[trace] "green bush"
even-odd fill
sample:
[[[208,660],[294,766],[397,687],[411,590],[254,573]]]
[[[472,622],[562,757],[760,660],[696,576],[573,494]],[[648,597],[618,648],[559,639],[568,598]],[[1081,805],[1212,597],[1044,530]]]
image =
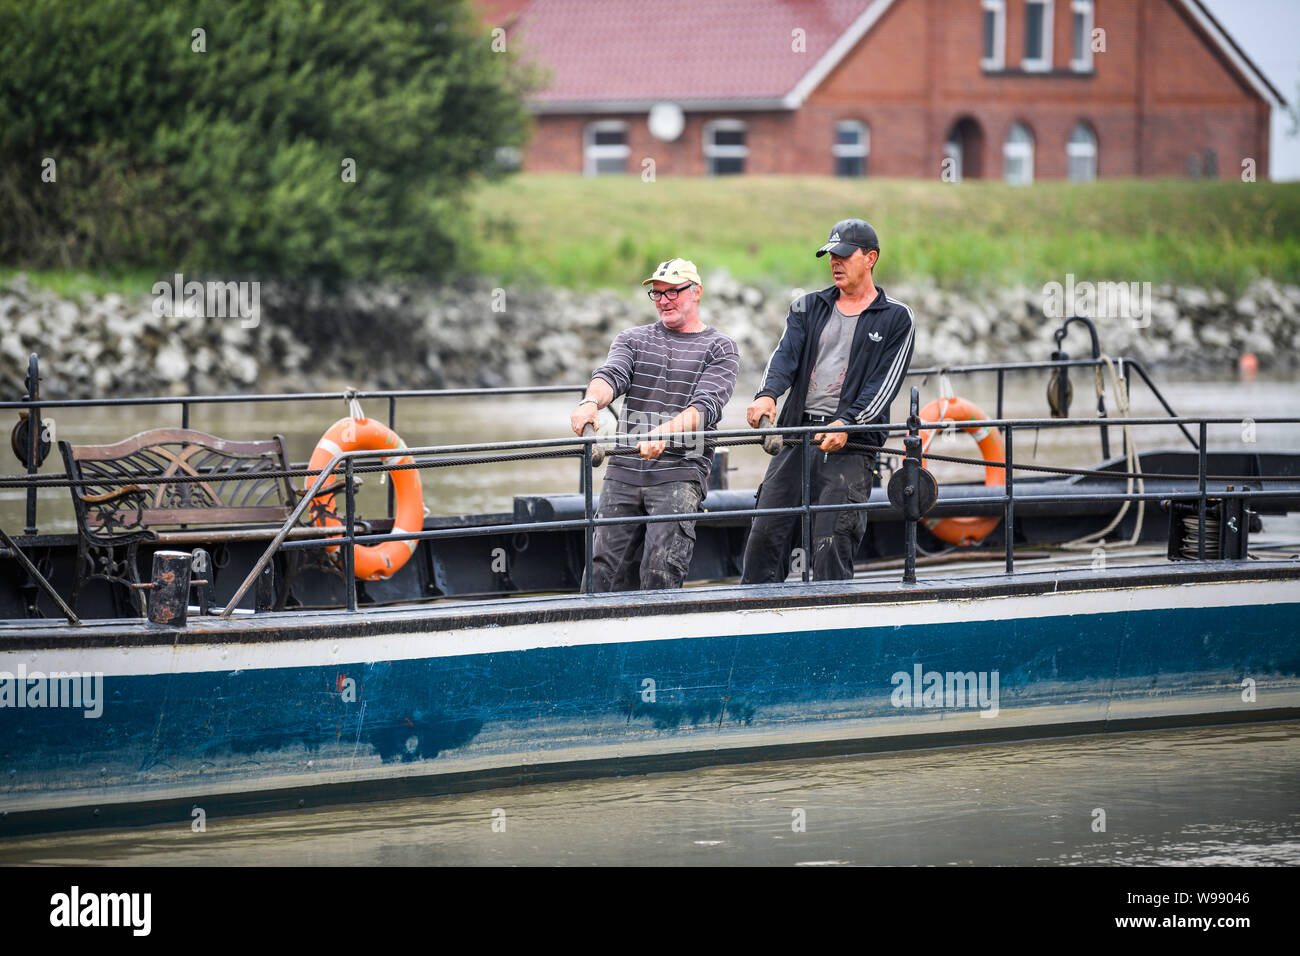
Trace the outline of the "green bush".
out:
[[[206,0],[183,6],[157,6],[144,0],[0,0],[0,254],[0,263],[35,268],[132,268],[209,270],[330,280],[368,276],[441,275],[461,266],[466,222],[461,190],[491,164],[497,148],[522,142],[526,127],[522,74],[463,0],[278,0]],[[46,158],[55,160],[56,181],[41,181]],[[355,183],[342,178],[346,159],[355,161]]]

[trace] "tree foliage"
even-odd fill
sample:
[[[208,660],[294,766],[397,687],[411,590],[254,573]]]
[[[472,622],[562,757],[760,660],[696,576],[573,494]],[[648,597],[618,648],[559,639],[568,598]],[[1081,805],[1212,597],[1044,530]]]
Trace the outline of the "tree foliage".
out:
[[[38,267],[159,267],[322,278],[445,274],[458,265],[464,222],[460,196],[467,182],[491,167],[497,149],[523,141],[522,74],[463,0],[212,0],[165,6],[142,0],[0,0],[0,263]],[[350,160],[356,181],[345,181]]]

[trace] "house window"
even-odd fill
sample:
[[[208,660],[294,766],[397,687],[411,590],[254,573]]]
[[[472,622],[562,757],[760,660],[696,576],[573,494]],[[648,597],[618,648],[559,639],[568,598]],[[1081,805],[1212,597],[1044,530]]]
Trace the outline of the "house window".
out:
[[[1093,68],[1093,57],[1091,41],[1094,19],[1094,7],[1093,0],[1072,0],[1072,57],[1070,66],[1073,71],[1090,72]]]
[[[1026,125],[1018,123],[1011,127],[1004,145],[1004,178],[1007,183],[1015,185],[1026,185],[1033,182],[1034,151],[1033,137]]]
[[[1052,65],[1052,0],[1026,0],[1025,9],[1025,42],[1022,68],[1027,71],[1049,71]]]
[[[1002,70],[1005,65],[1005,0],[982,0],[982,48],[981,67],[985,70]]]
[[[725,175],[742,174],[745,170],[746,161],[748,154],[746,126],[741,120],[723,119],[707,123],[704,128],[704,152],[709,175]]]
[[[627,127],[623,121],[599,121],[588,124],[584,132],[584,173],[589,176],[626,173],[629,150],[627,143]]]
[[[1092,129],[1086,122],[1080,122],[1074,127],[1067,144],[1067,169],[1069,181],[1095,181],[1097,168],[1097,139]]]
[[[835,123],[835,140],[832,148],[835,175],[846,177],[861,177],[866,175],[869,150],[869,127],[858,121],[848,120]]]

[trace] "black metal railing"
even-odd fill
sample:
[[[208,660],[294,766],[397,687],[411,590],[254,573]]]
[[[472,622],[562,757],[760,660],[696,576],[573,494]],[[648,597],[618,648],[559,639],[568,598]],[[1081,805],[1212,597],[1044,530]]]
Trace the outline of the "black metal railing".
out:
[[[597,436],[423,447],[406,450],[416,460],[405,465],[381,462],[391,451],[354,451],[338,453],[326,464],[222,613],[228,617],[277,550],[341,547],[348,583],[347,608],[356,608],[356,584],[351,565],[352,547],[397,540],[410,541],[519,532],[584,530],[584,592],[591,589],[594,530],[601,526],[689,521],[717,521],[764,516],[800,515],[804,555],[810,554],[812,516],[824,512],[892,510],[894,505],[886,501],[817,505],[810,501],[811,435],[827,430],[825,424],[795,427],[680,433],[673,437],[683,443],[706,440],[717,445],[756,444],[766,435],[779,435],[802,455],[800,503],[789,507],[623,517],[598,517],[594,506],[592,448],[607,441]],[[341,468],[349,490],[357,472],[429,468],[446,464],[464,465],[567,455],[580,458],[585,490],[583,518],[521,522],[393,533],[356,533],[355,497],[346,494],[343,530],[331,539],[285,540],[313,497]],[[924,457],[1004,469],[1008,479],[1000,494],[962,498],[963,505],[1000,505],[1003,509],[1006,573],[1015,572],[1015,469],[1051,472],[1051,468],[1014,463],[1014,434],[1017,429],[1116,427],[1195,425],[1199,431],[1197,474],[1179,477],[1197,480],[1195,492],[1074,492],[1035,495],[1035,503],[1078,501],[1194,501],[1198,503],[1198,557],[1205,559],[1208,499],[1237,498],[1252,500],[1298,496],[1295,490],[1272,491],[1243,487],[1209,488],[1210,480],[1239,483],[1281,480],[1296,482],[1295,476],[1212,476],[1207,473],[1206,437],[1209,424],[1239,424],[1240,418],[1190,418],[1056,419],[981,419],[979,426],[1003,430],[1006,457],[1003,462],[930,453]],[[920,421],[918,389],[911,388],[909,421],[901,424],[837,426],[836,430],[849,433],[879,432],[904,436],[904,450],[881,445],[877,451],[903,455],[905,540],[904,583],[915,583],[917,525],[923,516],[920,507],[921,431],[973,424]],[[1257,424],[1300,424],[1300,418],[1274,417],[1252,419]],[[1073,472],[1114,478],[1120,475],[1101,470],[1069,469]],[[635,449],[612,447],[605,454],[632,454]],[[803,561],[802,581],[811,579],[810,561]],[[439,457],[455,455],[455,461],[442,462]]]
[[[412,464],[387,464],[391,451],[353,451],[336,454],[320,471],[296,468],[284,474],[310,477],[310,486],[222,613],[228,617],[277,550],[338,547],[347,584],[347,607],[354,610],[357,602],[353,547],[385,541],[431,540],[508,532],[583,530],[584,542],[584,591],[590,588],[595,530],[600,526],[689,520],[709,522],[795,514],[801,517],[801,540],[805,558],[811,553],[811,523],[818,512],[879,511],[896,507],[887,501],[818,505],[811,502],[812,436],[826,426],[810,426],[682,433],[673,437],[677,442],[706,441],[717,446],[759,444],[765,436],[780,436],[802,456],[800,502],[789,507],[619,518],[597,517],[594,491],[593,449],[600,446],[612,454],[635,454],[635,448],[608,447],[605,438],[592,436],[407,448]],[[1196,475],[1170,476],[1196,481],[1195,491],[1146,493],[1137,490],[1105,493],[1071,491],[1056,495],[1034,494],[1034,502],[1087,501],[1193,501],[1197,503],[1197,556],[1205,558],[1208,500],[1295,497],[1295,490],[1269,492],[1261,484],[1273,480],[1298,480],[1287,476],[1214,476],[1207,474],[1207,427],[1216,424],[1240,424],[1240,418],[1178,417],[1138,362],[1125,356],[1110,360],[1095,354],[1093,358],[912,369],[907,376],[996,374],[998,391],[996,416],[978,424],[1002,430],[1005,460],[1000,462],[922,452],[921,430],[964,427],[970,423],[920,422],[918,388],[911,388],[908,421],[899,424],[837,426],[837,431],[902,436],[905,448],[878,447],[878,453],[902,456],[905,533],[904,583],[915,583],[917,525],[922,517],[922,457],[1003,469],[1007,479],[1000,493],[961,499],[966,506],[999,506],[1003,513],[1006,572],[1015,572],[1016,470],[1122,477],[1125,473],[1092,469],[1059,469],[1015,463],[1015,432],[1028,429],[1099,428],[1105,453],[1109,427],[1177,426],[1197,451]],[[565,457],[579,458],[583,518],[381,533],[358,533],[354,479],[358,473],[459,466]],[[31,356],[27,396],[20,402],[0,402],[0,408],[25,410],[29,418],[27,476],[0,476],[0,486],[28,488],[28,534],[35,534],[34,497],[39,487],[69,487],[71,480],[36,474],[34,459],[43,408],[179,405],[185,427],[193,406],[230,403],[386,399],[390,429],[396,425],[399,400],[582,393],[586,386],[562,386],[325,392],[289,394],[149,397],[102,400],[41,400],[36,356]],[[1124,379],[1129,369],[1137,373],[1166,411],[1169,417],[1109,418],[1099,395],[1097,419],[1003,419],[1003,383],[1008,372],[1098,368],[1112,360]],[[341,470],[344,477],[344,523],[338,533],[310,539],[286,540],[315,496]],[[1298,424],[1300,418],[1253,418],[1256,424]],[[1209,487],[1225,478],[1244,485],[1258,482],[1262,487]],[[811,564],[803,561],[802,580],[811,580]],[[389,517],[393,515],[393,488],[389,481]],[[225,476],[205,475],[202,480],[226,480]]]
[[[17,410],[28,417],[26,460],[27,475],[35,477],[39,471],[38,448],[42,440],[41,411],[52,408],[106,408],[178,405],[182,428],[190,428],[191,409],[197,406],[270,402],[318,401],[323,402],[381,399],[387,402],[387,426],[396,432],[399,401],[420,399],[487,398],[526,395],[584,394],[587,384],[474,388],[333,391],[329,392],[128,397],[107,399],[40,399],[40,379],[38,355],[31,354],[26,379],[27,394],[21,400],[0,402],[0,410]],[[1003,419],[1005,378],[1008,373],[1054,370],[1063,375],[1071,368],[1099,368],[1108,360],[1100,353],[1095,329],[1089,320],[1077,318],[1068,320],[1057,334],[1058,350],[1066,328],[1073,322],[1082,322],[1091,332],[1093,357],[1082,359],[1063,358],[1037,362],[993,363],[915,368],[905,373],[905,378],[927,378],[942,375],[962,376],[992,374],[996,376],[997,396],[994,419]],[[1123,355],[1113,360],[1121,379],[1129,369],[1135,371],[1172,420],[1177,415],[1139,361]],[[38,534],[35,483],[27,489],[25,535]],[[1108,427],[1117,423],[1109,418],[1099,425],[1103,460],[1109,457]],[[390,483],[387,490],[387,517],[393,518],[396,494]],[[1098,394],[1098,417],[1106,420],[1105,398]],[[1195,449],[1199,444],[1185,426],[1179,427]],[[615,407],[607,409],[617,417]]]

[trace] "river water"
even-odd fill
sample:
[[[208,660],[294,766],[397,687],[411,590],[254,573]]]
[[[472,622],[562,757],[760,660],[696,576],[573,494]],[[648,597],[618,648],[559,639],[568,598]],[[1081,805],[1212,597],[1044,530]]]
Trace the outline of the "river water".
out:
[[[1300,722],[1127,734],[854,757],[767,763],[230,819],[209,819],[202,834],[182,824],[108,833],[85,833],[0,841],[0,863],[357,865],[364,864],[631,864],[658,865],[757,864],[823,866],[854,864],[1300,864]],[[571,397],[551,396],[473,402],[422,400],[400,406],[397,428],[409,444],[523,439],[565,434]],[[426,472],[426,505],[443,515],[509,510],[513,494],[576,491],[577,471],[574,461],[544,461]],[[196,408],[191,426],[227,437],[287,436],[292,459],[305,460],[324,428],[346,411],[342,401]],[[1244,418],[1293,413],[1300,388],[1295,382],[1180,381],[1160,385],[1179,414]],[[58,435],[75,443],[114,441],[146,428],[179,424],[179,410],[171,406],[110,412],[55,411]],[[1017,437],[1017,460],[1087,466],[1100,459],[1096,432],[1046,430]],[[1005,413],[1028,417],[1044,416],[1044,375],[1009,380]],[[757,448],[734,451],[732,487],[756,487],[767,459]],[[1258,425],[1253,448],[1300,450],[1300,427]],[[40,530],[72,530],[66,491],[41,502]],[[1239,422],[1210,429],[1212,447],[1244,448],[1250,427]],[[958,392],[993,414],[997,398],[991,379],[978,383],[957,382]],[[6,489],[0,496],[0,523],[21,528],[22,494]],[[1186,441],[1171,427],[1141,434],[1139,448],[1179,448]],[[383,511],[383,489],[373,480],[360,497],[363,514]],[[1134,387],[1133,415],[1162,413],[1147,390]],[[729,405],[723,427],[742,427],[747,390]],[[979,471],[939,467],[939,478],[979,478]],[[1076,397],[1074,415],[1086,415],[1094,400]],[[1090,379],[1075,375],[1076,396],[1088,395]],[[922,389],[923,403],[938,394],[933,378]],[[952,452],[974,451],[959,436]],[[43,470],[59,472],[57,451]],[[898,400],[893,418],[903,419],[906,406]],[[368,411],[379,418],[386,410],[376,402]]]
[[[571,436],[566,422],[578,395],[511,396],[486,399],[414,399],[399,404],[396,430],[410,446],[505,441]],[[436,469],[423,472],[424,502],[432,515],[449,515],[511,511],[514,495],[578,491],[578,462],[570,458]],[[323,432],[347,411],[341,398],[326,401],[194,406],[190,426],[226,438],[252,439],[284,434],[292,461],[306,462]],[[1293,414],[1300,394],[1300,383],[1289,381],[1195,381],[1179,378],[1157,383],[1178,414],[1241,418]],[[101,409],[50,409],[56,437],[78,444],[114,442],[149,428],[179,426],[178,405]],[[1020,462],[1088,467],[1101,458],[1098,432],[1092,429],[1049,429],[1016,434],[1015,459]],[[1210,427],[1210,447],[1300,450],[1300,426],[1257,425],[1253,435],[1239,423]],[[1047,417],[1045,374],[1008,375],[1004,408],[1006,417]],[[733,448],[729,481],[732,488],[757,488],[769,459],[754,445]],[[39,500],[38,527],[42,532],[74,530],[75,526],[66,489],[54,489]],[[954,376],[954,389],[992,416],[996,409],[996,384],[991,376],[971,376],[969,382]],[[23,528],[25,493],[20,489],[0,489],[0,525],[11,531]],[[1140,449],[1191,447],[1172,425],[1139,429],[1136,440]],[[377,476],[368,476],[358,499],[362,516],[386,514],[386,492]],[[1092,378],[1076,371],[1072,376],[1076,398],[1071,410],[1075,418],[1096,414]],[[754,383],[741,383],[719,427],[741,429]],[[1166,414],[1146,387],[1134,384],[1131,413],[1134,418]],[[931,467],[940,481],[983,479],[982,468],[933,462]],[[965,435],[937,437],[935,452],[979,457],[973,442]],[[922,405],[939,395],[939,381],[911,378],[907,384],[920,384]],[[56,449],[42,467],[42,473],[61,474],[64,466]],[[364,410],[375,418],[387,419],[386,400],[372,400]],[[892,406],[894,420],[906,418],[906,399],[902,396]],[[6,450],[4,472],[18,472],[18,462]],[[1111,429],[1112,454],[1119,455],[1119,431]],[[1108,415],[1118,416],[1115,399],[1107,393]],[[1254,445],[1243,444],[1243,437],[1254,437]]]
[[[1300,865],[1300,722],[1109,735],[842,758],[775,762],[229,819],[209,818],[200,834],[187,822],[149,828],[0,841],[0,864],[73,865],[635,865],[658,866],[727,865],[835,866],[850,865]]]

